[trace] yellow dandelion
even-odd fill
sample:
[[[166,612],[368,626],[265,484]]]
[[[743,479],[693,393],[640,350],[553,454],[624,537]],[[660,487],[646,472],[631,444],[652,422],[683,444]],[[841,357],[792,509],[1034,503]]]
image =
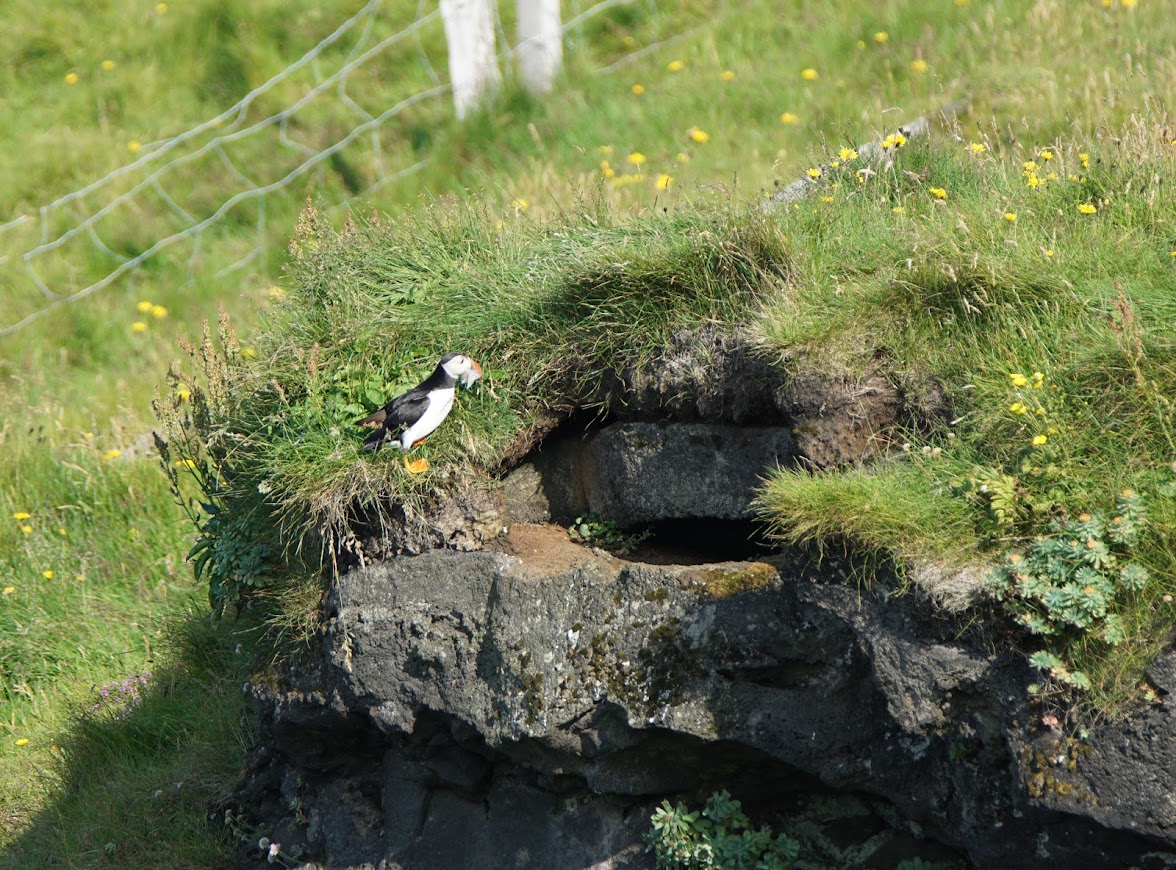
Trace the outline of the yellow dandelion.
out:
[[[158,15],[163,15],[167,13],[169,7],[166,2],[160,2],[155,5],[154,9]]]
[[[1031,443],[1035,446],[1041,446],[1047,443],[1048,437],[1044,434],[1039,434],[1034,436]]]
[[[819,79],[819,74],[817,70],[813,68],[804,68],[800,74],[802,78],[807,81],[813,81]]]
[[[615,150],[613,145],[609,144],[599,146],[597,150],[599,154],[603,156],[608,157],[613,155]]]
[[[974,154],[980,154],[985,153],[987,150],[986,144],[975,142],[969,145],[969,150]]]
[[[697,127],[692,127],[688,132],[691,140],[696,143],[701,144],[708,142],[710,137],[708,133]]]
[[[256,352],[253,348],[249,347],[242,347],[241,350],[241,354],[244,358],[248,359],[252,359],[256,356]]]
[[[895,138],[892,134],[883,139],[881,143],[882,150],[889,150],[895,146]]]
[[[723,71],[720,75],[721,80],[725,82],[729,82],[733,81],[736,77],[735,71],[727,69]]]
[[[676,162],[683,164],[689,162],[690,157],[687,153],[683,152],[678,152],[675,157]]]
[[[795,114],[791,112],[784,112],[780,115],[779,119],[782,124],[789,125],[793,125],[799,123],[799,117]]]
[[[934,197],[941,200],[946,199],[947,195],[946,189],[939,187],[929,187],[929,193]]]
[[[12,516],[14,520],[21,521],[29,519],[31,517],[31,513],[21,511],[13,514]]]
[[[1036,189],[1041,183],[1040,178],[1034,173],[1029,173],[1026,179],[1026,183],[1029,188]]]
[[[76,582],[84,582],[85,578],[83,574],[77,574],[74,578]]]
[[[1055,253],[1053,249],[1046,249],[1044,252],[1045,257],[1049,259],[1053,258]]]
[[[1006,222],[1013,223],[1017,222],[1017,217],[1016,213],[1012,212],[1004,212],[1003,218]]]
[[[1026,385],[1029,379],[1021,373],[1010,373],[1008,376],[1011,382],[1014,387],[1020,387]]]
[[[116,66],[116,62],[110,59],[104,59],[100,65],[102,70],[107,71],[112,71]]]
[[[1021,402],[1014,402],[1009,407],[1009,411],[1018,415],[1024,415],[1029,408]]]
[[[1051,171],[1046,174],[1045,178],[1048,181],[1057,181],[1059,177],[1057,172]]]
[[[834,197],[830,195],[826,195],[821,197],[821,203],[831,203],[834,201]]]
[[[656,185],[659,190],[666,190],[671,186],[673,179],[669,174],[663,173],[657,177]]]
[[[812,167],[806,171],[807,176],[811,179],[818,179],[822,176],[822,171],[818,168]]]
[[[16,739],[15,744],[17,747],[21,747],[26,746],[29,742],[29,738],[21,738],[17,740]]]
[[[1097,212],[1097,208],[1095,205],[1088,203],[1083,203],[1078,205],[1077,206],[1077,210],[1083,214],[1093,214]]]
[[[520,198],[515,198],[510,203],[511,207],[520,210],[525,210],[530,206],[527,200]]]
[[[907,142],[907,138],[903,133],[899,132],[895,133],[893,137],[895,146],[900,147],[904,146]]]
[[[836,160],[834,160],[829,164],[831,169],[837,169],[840,165],[840,161]]]
[[[929,64],[924,59],[918,58],[910,61],[910,68],[917,74],[923,74],[927,72]]]
[[[104,461],[112,461],[122,456],[121,450],[113,448],[106,451],[103,455]]]
[[[68,534],[67,530],[63,527],[59,527],[57,530],[59,535],[64,537],[68,535]]]
[[[138,140],[132,140],[127,143],[128,150],[132,153],[138,153],[142,147],[142,143]]]
[[[632,93],[639,96],[645,93],[645,86],[639,83],[634,83],[631,88]]]
[[[1043,160],[1046,161],[1052,160],[1054,156],[1052,150],[1046,149],[1040,152],[1038,156]]]
[[[628,163],[639,166],[646,162],[646,157],[642,152],[634,151],[629,154],[626,159]]]
[[[676,73],[681,71],[685,68],[685,64],[680,60],[673,60],[667,64],[667,70],[672,73]]]
[[[600,162],[600,168],[603,175],[606,179],[614,177],[616,174],[609,161],[605,160]]]
[[[176,397],[182,402],[187,402],[191,397],[191,392],[189,386],[185,384],[180,384],[176,390]]]
[[[159,319],[167,318],[168,310],[166,307],[159,305],[153,305],[151,309],[151,313],[154,318]]]
[[[64,80],[67,85],[75,85],[79,80],[79,76],[77,72],[71,71],[65,75]]]
[[[1077,155],[1083,169],[1089,168],[1090,157],[1088,153],[1082,152]]]
[[[1120,0],[1121,5],[1126,8],[1132,8],[1136,6],[1137,0]]]
[[[198,466],[194,459],[186,458],[188,459],[176,459],[175,465],[179,468],[195,469]]]
[[[45,570],[41,573],[45,580],[50,580],[53,578],[54,574],[53,570]]]
[[[883,31],[879,31],[873,34],[873,39],[875,43],[882,44],[888,42],[889,37],[887,32]]]
[[[31,534],[33,530],[31,526],[26,524],[20,527],[21,532],[25,534]]]
[[[286,295],[286,291],[282,288],[276,285],[272,285],[266,289],[266,294],[271,301],[282,301]]]
[[[141,321],[134,321],[131,327],[133,331],[137,333],[141,333],[146,332],[148,328],[146,323]]]
[[[9,596],[15,593],[17,587],[10,585],[3,587],[3,596]]]
[[[841,160],[846,161],[855,159],[858,157],[858,153],[855,149],[848,147],[843,147],[838,151],[838,156]]]
[[[892,213],[897,214],[902,214],[905,212],[905,208],[902,206],[896,206],[891,209]]]
[[[1023,162],[1023,173],[1029,173],[1034,171],[1038,168],[1038,164],[1035,161],[1032,160]]]
[[[154,308],[154,303],[147,300],[142,300],[137,303],[136,309],[140,313],[148,313]]]
[[[866,43],[864,39],[859,39],[856,44],[858,49],[863,49],[866,47]]]

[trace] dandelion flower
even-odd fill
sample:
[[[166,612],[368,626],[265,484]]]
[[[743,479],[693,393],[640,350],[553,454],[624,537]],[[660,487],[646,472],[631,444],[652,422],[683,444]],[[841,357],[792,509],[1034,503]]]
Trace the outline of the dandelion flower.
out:
[[[675,157],[676,162],[683,164],[689,162],[690,157],[687,153],[683,152],[678,152]]]
[[[1055,253],[1053,249],[1046,249],[1044,252],[1045,257],[1049,259],[1053,258]]]
[[[45,580],[49,580],[53,579],[54,574],[53,570],[45,570],[41,573]]]
[[[631,88],[632,93],[639,96],[645,93],[645,86],[639,83],[634,83]]]
[[[734,80],[736,76],[735,71],[727,69],[723,71],[720,75],[721,80],[725,82],[730,82]]]
[[[974,154],[980,154],[985,153],[987,150],[986,144],[975,142],[969,145],[969,150]]]
[[[793,125],[799,123],[799,117],[795,114],[791,112],[785,112],[780,115],[779,119],[782,124],[789,125]]]
[[[1014,223],[1017,221],[1017,217],[1016,213],[1012,212],[1005,212],[1003,216],[1004,220],[1010,223]]]
[[[1090,158],[1088,153],[1082,152],[1077,155],[1083,169],[1089,168],[1089,164]]]
[[[852,148],[848,147],[842,147],[838,153],[839,158],[844,161],[852,160],[858,158],[858,152]]]
[[[1026,385],[1028,381],[1028,378],[1022,374],[1018,373],[1010,373],[1008,376],[1011,382],[1014,387],[1020,387]]]
[[[83,574],[77,574],[74,578],[76,582],[84,582],[85,578]]]
[[[1083,214],[1093,214],[1097,212],[1097,208],[1095,205],[1088,203],[1082,203],[1077,206],[1078,211]]]
[[[152,311],[154,304],[147,300],[141,300],[136,307],[138,312],[146,314]]]
[[[116,64],[114,60],[108,59],[104,59],[100,65],[102,70],[107,71],[111,71],[115,68]]]
[[[1126,8],[1133,8],[1136,6],[1137,0],[1120,0],[1121,5]]]
[[[79,77],[78,73],[71,71],[65,75],[64,80],[67,85],[75,85],[79,81]]]
[[[826,195],[821,197],[822,203],[831,203],[834,201],[834,197],[830,195]]]
[[[253,348],[249,347],[242,347],[241,350],[241,354],[244,358],[248,359],[252,359],[256,356],[256,352]]]
[[[905,212],[905,208],[902,206],[896,206],[891,209],[892,213],[897,214],[901,214]]]
[[[1018,415],[1024,415],[1028,409],[1022,402],[1015,402],[1009,406],[1009,411]]]
[[[946,189],[938,187],[929,187],[929,193],[934,197],[941,200],[946,199],[947,193]]]
[[[894,146],[896,141],[894,135],[889,135],[882,140],[881,144],[882,150],[888,150]]]
[[[607,157],[612,156],[615,150],[613,145],[609,144],[599,146],[597,150],[600,155]]]
[[[1032,189],[1036,189],[1041,183],[1040,178],[1034,173],[1029,173],[1026,180],[1027,186]]]
[[[273,301],[282,301],[286,295],[286,291],[282,288],[276,285],[272,285],[266,289],[266,293],[269,299]]]
[[[864,39],[859,39],[856,44],[858,49],[863,49],[866,47],[866,43]]]
[[[667,64],[667,70],[672,73],[676,73],[682,71],[686,65],[680,60],[673,60]]]
[[[1031,376],[1036,386],[1040,386],[1044,379],[1044,375],[1041,371],[1036,371]]]
[[[132,153],[136,153],[140,151],[142,147],[142,143],[138,140],[132,140],[126,144],[128,149]]]
[[[841,165],[839,160],[833,160],[829,165],[831,169],[837,169]]]
[[[924,59],[918,58],[910,62],[910,69],[917,74],[926,74],[929,64]]]
[[[822,171],[818,168],[813,167],[808,169],[806,173],[810,179],[818,179],[822,176]]]
[[[159,305],[153,305],[151,309],[151,313],[154,318],[159,319],[167,318],[168,310],[166,307]]]
[[[187,384],[180,384],[176,390],[176,397],[182,402],[187,402],[191,397],[191,391]]]
[[[155,10],[158,15],[163,15],[167,13],[169,7],[166,2],[160,2],[155,5]]]
[[[636,166],[640,166],[646,162],[646,157],[642,152],[634,151],[629,154],[626,159],[628,163]]]
[[[1035,446],[1041,446],[1047,443],[1048,437],[1044,434],[1039,434],[1034,436],[1031,443]]]
[[[1030,160],[1023,163],[1023,169],[1024,173],[1030,173],[1034,171],[1038,168],[1038,164],[1034,161]]]
[[[815,68],[806,68],[801,71],[801,78],[807,81],[813,81],[819,79],[819,74]]]
[[[112,461],[122,456],[121,450],[113,448],[106,451],[103,455],[104,461]]]
[[[658,176],[656,184],[659,190],[667,190],[672,184],[672,178],[669,174],[663,173]]]
[[[883,44],[888,42],[889,37],[887,32],[883,31],[879,31],[873,34],[873,38],[874,42],[878,44]]]
[[[899,132],[895,133],[893,137],[895,146],[900,147],[904,146],[907,142],[907,137],[903,133]]]
[[[146,323],[141,321],[135,321],[132,325],[132,330],[137,333],[141,333],[146,332],[148,328]]]
[[[530,206],[527,200],[520,198],[516,198],[511,201],[511,207],[520,210],[525,210]]]
[[[1042,160],[1047,161],[1052,160],[1054,156],[1052,150],[1047,149],[1042,151],[1038,154]]]
[[[21,738],[15,741],[15,745],[18,747],[22,747],[26,745],[30,742],[28,738]]]
[[[68,535],[68,534],[67,530],[63,527],[59,527],[57,530],[59,535],[64,537]]]
[[[21,526],[20,529],[23,534],[31,534],[33,530],[31,526],[26,524]]]
[[[22,512],[17,512],[12,515],[13,519],[18,521],[22,521],[31,518],[31,513],[20,511]]]
[[[600,168],[603,175],[606,179],[613,178],[616,174],[614,169],[610,165],[609,161],[605,160],[600,162]]]
[[[708,142],[710,137],[705,131],[697,127],[692,127],[689,131],[689,136],[693,142],[700,144]]]
[[[1047,173],[1045,177],[1047,181],[1057,181],[1059,177],[1057,172],[1052,171]]]

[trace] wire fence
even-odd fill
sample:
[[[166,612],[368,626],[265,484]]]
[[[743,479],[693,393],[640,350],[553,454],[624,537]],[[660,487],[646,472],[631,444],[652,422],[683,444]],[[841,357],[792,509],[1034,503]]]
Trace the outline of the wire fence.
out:
[[[276,194],[329,193],[339,205],[361,200],[428,165],[430,157],[413,146],[392,122],[426,106],[435,120],[450,109],[442,22],[436,5],[420,0],[411,21],[396,21],[383,0],[371,0],[303,56],[218,115],[179,134],[142,145],[133,160],[85,186],[0,224],[0,266],[9,303],[0,319],[0,337],[15,332],[55,310],[90,296],[126,278],[156,258],[186,256],[189,282],[212,260],[229,263],[215,272],[217,278],[267,258],[268,203]],[[563,29],[567,50],[576,51],[583,24],[611,8],[640,0],[604,0],[584,8],[574,3]],[[367,85],[390,71],[412,71],[393,103],[383,107],[365,106]],[[499,63],[510,63],[513,52],[500,18],[498,25]],[[327,176],[343,176],[344,189],[326,184]],[[607,72],[626,62],[624,57],[596,71]],[[217,228],[232,223],[232,231],[217,235]],[[649,44],[629,57],[651,50]],[[244,251],[240,239],[252,239]]]

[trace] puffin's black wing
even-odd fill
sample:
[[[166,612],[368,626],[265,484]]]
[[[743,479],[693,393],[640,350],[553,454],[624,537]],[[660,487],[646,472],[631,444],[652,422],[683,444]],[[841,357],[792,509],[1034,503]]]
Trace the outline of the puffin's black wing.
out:
[[[394,439],[401,430],[411,425],[423,415],[430,402],[428,392],[417,387],[393,399],[381,409],[359,423],[378,422],[379,427],[365,438],[364,448],[370,451],[376,451],[386,441]]]

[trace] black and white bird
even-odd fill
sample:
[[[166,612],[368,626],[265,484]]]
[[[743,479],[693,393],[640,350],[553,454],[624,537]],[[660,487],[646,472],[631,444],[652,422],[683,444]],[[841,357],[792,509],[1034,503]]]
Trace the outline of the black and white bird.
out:
[[[405,454],[430,434],[445,420],[454,405],[456,384],[460,382],[469,389],[483,374],[481,366],[469,356],[450,352],[442,357],[434,372],[419,385],[392,399],[385,406],[357,423],[362,426],[374,425],[378,427],[365,438],[363,449],[374,452],[386,443],[395,442]],[[406,455],[405,464],[409,467]]]

